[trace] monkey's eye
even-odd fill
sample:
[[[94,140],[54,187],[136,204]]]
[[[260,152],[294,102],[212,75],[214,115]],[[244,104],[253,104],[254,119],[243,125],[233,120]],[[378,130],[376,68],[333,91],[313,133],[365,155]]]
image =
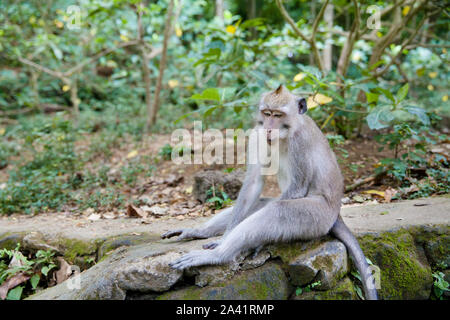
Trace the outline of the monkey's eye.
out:
[[[282,114],[280,113],[274,113],[273,115],[275,116],[273,117],[280,118],[282,117]]]
[[[271,115],[271,113],[266,111],[267,112],[263,112],[263,113],[265,116],[270,117]]]

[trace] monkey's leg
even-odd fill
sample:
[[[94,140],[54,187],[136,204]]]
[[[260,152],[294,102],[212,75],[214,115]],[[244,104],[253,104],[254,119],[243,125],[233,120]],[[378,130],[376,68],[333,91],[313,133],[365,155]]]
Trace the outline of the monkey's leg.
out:
[[[221,212],[205,223],[201,227],[190,229],[192,228],[173,230],[169,231],[160,236],[164,239],[169,238],[176,236],[180,236],[176,240],[193,239],[204,239],[216,236],[222,235],[225,231],[231,219],[232,213],[234,207],[230,207]],[[250,214],[255,212],[267,204],[268,202],[274,200],[271,198],[261,198]],[[204,249],[211,249],[217,246],[221,242],[218,240],[204,245]]]
[[[301,239],[302,240],[307,240],[319,237],[327,234],[336,220],[338,213],[331,209],[322,197],[307,197],[307,198],[287,200],[278,200],[271,202],[261,209],[243,221],[231,231],[215,249],[211,250],[197,250],[186,254],[170,265],[178,269],[183,269],[194,266],[213,264],[220,264],[230,262],[233,260],[241,253],[268,243]]]
[[[274,200],[274,198],[260,198],[255,204],[249,211],[246,216],[247,217],[253,214],[265,206],[270,202]],[[203,245],[203,249],[213,249],[217,247],[222,241],[223,239],[226,235],[220,239],[216,240]],[[224,231],[222,233],[226,231],[224,229]],[[229,227],[229,226],[230,225],[226,226]]]

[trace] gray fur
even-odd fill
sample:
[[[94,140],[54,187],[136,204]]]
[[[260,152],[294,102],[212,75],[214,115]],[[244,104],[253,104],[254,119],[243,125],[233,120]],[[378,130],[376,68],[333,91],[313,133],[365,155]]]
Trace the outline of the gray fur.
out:
[[[208,244],[203,247],[211,250],[197,250],[186,254],[171,264],[172,268],[183,269],[194,266],[226,263],[236,258],[239,254],[269,243],[297,240],[308,240],[327,235],[335,225],[334,233],[349,247],[351,255],[356,253],[357,267],[365,267],[361,260],[364,256],[357,242],[349,230],[343,227],[343,221],[335,226],[339,216],[344,184],[343,179],[334,154],[330,148],[327,139],[309,116],[297,113],[299,98],[290,93],[287,89],[283,89],[263,95],[259,110],[288,110],[282,123],[289,126],[289,130],[278,138],[281,168],[278,173],[278,179],[282,193],[278,199],[258,201],[263,187],[263,177],[260,173],[260,165],[249,165],[244,183],[234,207],[223,211],[198,229],[188,229],[169,232],[163,235],[164,239],[180,234],[179,239],[196,238],[206,238],[224,234],[221,240]],[[376,293],[366,291],[366,297],[376,300]],[[258,112],[259,121],[267,128],[264,116]],[[275,122],[272,117],[268,128]],[[263,101],[270,101],[270,106]],[[360,270],[363,275],[366,270]]]

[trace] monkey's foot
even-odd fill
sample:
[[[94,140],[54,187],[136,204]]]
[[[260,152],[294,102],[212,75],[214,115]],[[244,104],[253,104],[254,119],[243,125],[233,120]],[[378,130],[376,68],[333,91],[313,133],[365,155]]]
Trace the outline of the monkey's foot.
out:
[[[265,244],[261,245],[255,248],[252,256],[252,259],[257,257],[260,252],[264,249],[265,245],[263,245]]]
[[[161,235],[162,240],[163,239],[167,239],[176,236],[178,236],[177,241],[188,239],[202,239],[209,238],[203,234],[198,230],[194,229],[179,229],[177,230],[172,230],[165,233]]]
[[[217,240],[217,241],[210,242],[206,244],[203,245],[202,248],[205,249],[211,250],[216,248],[219,244],[220,246],[221,240]]]
[[[196,250],[188,253],[171,263],[169,263],[169,266],[175,269],[182,270],[191,267],[203,265],[214,264],[219,264],[219,258],[217,252],[212,250],[210,251],[200,250]]]

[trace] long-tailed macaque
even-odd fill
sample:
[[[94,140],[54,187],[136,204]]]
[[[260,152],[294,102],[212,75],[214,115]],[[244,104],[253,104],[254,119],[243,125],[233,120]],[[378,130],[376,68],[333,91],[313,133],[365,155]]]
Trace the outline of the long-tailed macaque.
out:
[[[308,240],[320,237],[330,233],[345,244],[362,278],[366,299],[377,299],[377,293],[364,255],[356,239],[340,217],[341,199],[343,195],[343,179],[335,157],[326,138],[311,118],[304,114],[307,110],[306,100],[296,96],[280,85],[276,90],[263,94],[259,104],[256,128],[265,128],[267,135],[267,143],[271,145],[278,143],[279,159],[278,182],[282,193],[280,197],[275,199],[259,199],[263,186],[262,166],[258,164],[248,164],[246,176],[235,206],[223,211],[197,229],[186,229],[170,231],[162,235],[162,239],[178,236],[178,240],[213,237],[223,234],[221,240],[204,245],[204,249],[189,252],[170,264],[172,268],[181,269],[203,265],[221,264],[233,261],[239,254],[262,246],[269,243],[297,240]]]

